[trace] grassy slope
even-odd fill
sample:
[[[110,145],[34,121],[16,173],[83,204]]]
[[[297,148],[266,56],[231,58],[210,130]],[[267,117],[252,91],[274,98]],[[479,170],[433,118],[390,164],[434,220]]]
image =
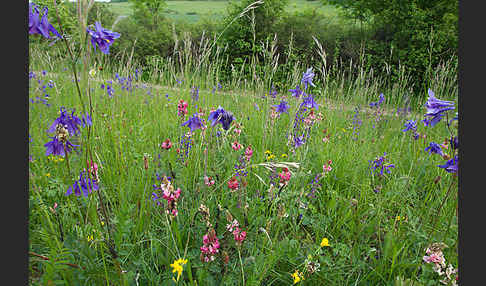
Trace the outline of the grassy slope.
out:
[[[261,201],[259,196],[268,191],[268,172],[262,167],[251,168],[242,206],[248,203],[248,224],[244,223],[243,209],[237,207],[239,196],[228,191],[226,181],[230,178],[239,153],[232,150],[229,144],[235,140],[233,132],[229,132],[226,142],[219,147],[215,136],[210,136],[208,174],[219,179],[211,189],[204,185],[203,142],[200,130],[195,131],[195,142],[186,166],[177,163],[178,136],[188,128],[181,129],[176,113],[176,102],[181,98],[189,102],[189,116],[196,111],[188,89],[163,88],[159,90],[151,89],[149,83],[136,82],[131,93],[122,91],[113,74],[105,72],[96,77],[103,82],[113,79],[116,97],[110,98],[99,87],[100,82],[94,82],[94,122],[93,147],[101,165],[101,190],[110,203],[113,222],[116,226],[114,238],[128,282],[133,283],[136,270],[140,272],[140,285],[159,285],[173,277],[169,263],[182,256],[188,232],[192,233],[186,258],[191,262],[193,277],[198,277],[200,285],[211,280],[241,281],[240,263],[230,235],[224,232],[225,218],[220,218],[218,234],[227,238],[230,261],[223,279],[215,262],[209,268],[199,261],[199,251],[205,231],[204,224],[198,219],[193,227],[188,224],[200,203],[204,203],[210,208],[212,223],[216,222],[217,204],[226,205],[249,233],[242,249],[246,282],[250,284],[280,285],[292,283],[290,275],[297,269],[302,270],[307,255],[313,254],[323,236],[329,238],[331,246],[318,259],[322,270],[306,278],[307,285],[379,285],[390,284],[396,276],[415,277],[422,262],[423,249],[432,241],[442,241],[451,247],[445,251],[446,261],[455,264],[457,240],[456,199],[453,194],[444,206],[438,219],[437,230],[434,236],[429,236],[440,203],[452,178],[436,165],[443,163],[443,159],[423,151],[429,141],[441,142],[447,133],[442,123],[434,128],[426,128],[419,123],[419,132],[428,134],[426,140],[413,141],[409,133],[401,132],[405,119],[422,119],[420,114],[403,117],[385,117],[374,127],[373,113],[360,113],[361,123],[359,141],[351,140],[353,110],[333,108],[322,98],[318,100],[324,119],[312,130],[311,141],[293,155],[286,144],[285,133],[291,125],[299,100],[288,98],[292,109],[280,116],[272,128],[268,115],[270,106],[279,102],[281,94],[275,99],[256,99],[243,92],[239,95],[227,87],[214,94],[209,90],[201,90],[198,106],[207,112],[220,105],[234,113],[237,122],[244,125],[238,141],[245,146],[251,144],[254,150],[253,163],[265,162],[265,151],[269,150],[281,160],[281,154],[287,154],[285,161],[300,163],[300,168],[294,172],[291,182],[278,201]],[[29,223],[30,251],[59,255],[55,241],[56,230],[49,227],[47,206],[58,203],[66,237],[67,261],[87,267],[86,272],[59,266],[45,267],[46,262],[34,261],[30,264],[40,269],[44,276],[62,278],[75,285],[74,281],[89,281],[101,286],[106,276],[115,282],[118,277],[111,266],[104,263],[110,258],[102,250],[100,230],[96,217],[96,197],[64,197],[65,190],[74,182],[83,166],[83,157],[76,153],[71,156],[72,175],[68,175],[65,163],[55,163],[45,158],[43,145],[48,139],[45,131],[63,106],[80,110],[80,104],[68,72],[58,72],[45,76],[37,72],[37,78],[30,81],[30,98],[42,96],[41,85],[49,80],[55,81],[56,87],[48,90],[50,107],[38,103],[29,105],[30,152],[34,160],[30,165],[30,185],[40,187],[41,193],[31,192]],[[166,174],[169,160],[178,174],[174,184],[182,189],[176,233],[170,232],[163,214],[150,197],[157,172]],[[389,162],[397,165],[385,179],[369,176],[368,161],[387,152]],[[327,160],[333,160],[331,173],[321,181],[322,187],[315,198],[307,198],[308,184]],[[171,151],[163,151],[157,146],[168,137],[175,143]],[[332,137],[328,143],[321,142],[325,127]],[[50,69],[34,60],[31,70]],[[149,157],[149,170],[143,168],[143,156]],[[182,279],[188,280],[188,266],[185,266]],[[380,193],[372,192],[376,185],[382,185]],[[95,242],[90,242],[85,238],[93,233]],[[443,177],[437,185],[433,182],[437,176]],[[338,89],[331,88],[327,93],[338,93]],[[298,214],[303,214],[303,220],[297,223]],[[269,233],[268,237],[260,231],[262,227]],[[85,213],[91,217],[83,224]],[[395,106],[385,105],[393,111]]]
[[[166,10],[166,15],[174,19],[182,19],[191,22],[195,22],[203,15],[208,15],[219,16],[225,13],[228,2],[226,1],[166,1],[167,5]],[[332,18],[338,16],[337,9],[330,5],[323,6],[319,1],[290,0],[286,11],[295,11],[310,8],[315,8]],[[127,2],[121,2],[119,3],[109,3],[110,6],[115,14],[120,15],[130,15],[131,11],[131,4]]]

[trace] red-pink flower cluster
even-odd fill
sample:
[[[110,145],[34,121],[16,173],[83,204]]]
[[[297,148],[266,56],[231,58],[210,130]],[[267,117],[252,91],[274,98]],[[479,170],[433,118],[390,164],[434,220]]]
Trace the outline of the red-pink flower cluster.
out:
[[[245,151],[245,157],[248,162],[251,158],[253,154],[253,150],[252,150],[251,146],[248,146]]]
[[[220,245],[214,229],[210,229],[207,234],[203,236],[203,245],[204,246],[200,247],[201,253],[200,257],[202,262],[207,262],[214,261],[215,257],[214,255],[219,252]]]
[[[238,180],[234,177],[231,177],[233,178],[228,181],[228,187],[232,190],[237,190],[239,186],[239,184]]]
[[[324,174],[331,171],[332,170],[331,163],[332,165],[332,160],[328,160],[327,164],[324,164],[323,167],[323,174]]]
[[[215,184],[215,182],[213,178],[212,177],[204,176],[204,181],[207,186],[211,186]]]
[[[173,215],[174,217],[177,216],[178,212],[177,207],[177,201],[180,196],[181,192],[181,191],[178,187],[175,191],[174,188],[168,180],[164,176],[161,186],[162,194],[162,198],[166,199],[168,204],[167,213]]]
[[[281,185],[285,185],[290,181],[291,175],[291,174],[288,168],[284,167],[282,170],[282,172],[278,174],[280,178],[280,183]]]
[[[243,147],[239,142],[235,141],[236,142],[233,142],[231,146],[232,146],[233,150],[237,151],[241,149]]]
[[[161,145],[161,148],[167,150],[171,148],[172,146],[172,141],[171,143],[170,139],[166,139]]]
[[[178,116],[184,117],[188,112],[187,109],[188,103],[181,99],[178,104]]]
[[[241,245],[245,239],[246,237],[246,231],[241,231],[239,227],[235,227],[233,231],[234,238],[236,242],[237,245]]]

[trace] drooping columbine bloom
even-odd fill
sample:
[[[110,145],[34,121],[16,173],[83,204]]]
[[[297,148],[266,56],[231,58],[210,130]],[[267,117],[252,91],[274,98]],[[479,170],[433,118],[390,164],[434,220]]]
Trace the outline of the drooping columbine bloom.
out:
[[[300,86],[298,84],[295,89],[291,89],[287,90],[290,91],[294,97],[299,98],[300,96],[303,92],[304,91],[300,90]]]
[[[228,130],[233,120],[235,120],[235,119],[232,113],[225,110],[220,106],[219,106],[217,110],[210,112],[208,119],[210,122],[211,120],[211,125],[212,127],[216,125],[217,124],[222,124],[222,126],[224,130]]]
[[[39,34],[48,39],[52,38],[50,34],[51,33],[58,37],[58,38],[62,38],[58,32],[48,21],[47,15],[48,13],[48,8],[46,7],[43,8],[43,14],[41,19],[40,14],[37,4],[31,3],[29,5],[29,34]]]
[[[83,124],[82,120],[78,117],[74,115],[75,110],[72,110],[71,115],[68,114],[66,109],[62,106],[60,109],[60,116],[54,120],[50,127],[47,131],[52,132],[56,131],[58,125],[60,125],[67,128],[69,135],[75,135],[79,134],[80,130],[79,126]]]
[[[98,190],[99,188],[98,184],[93,180],[89,178],[87,178],[85,171],[81,171],[79,179],[70,187],[68,189],[66,193],[64,194],[67,196],[73,193],[73,191],[76,196],[81,196],[81,191],[86,198],[93,190]]]
[[[281,113],[285,112],[288,113],[289,106],[287,102],[283,100],[277,105],[273,105],[276,109],[277,112]]]
[[[304,106],[308,108],[315,108],[316,110],[318,109],[318,105],[314,100],[314,99],[313,95],[309,94],[308,96],[304,98],[302,104],[301,102],[301,106]]]
[[[445,101],[437,99],[433,91],[429,89],[428,91],[429,97],[425,105],[427,109],[425,116],[431,118],[427,118],[423,121],[426,126],[433,126],[437,124],[441,120],[444,115],[444,112],[450,110],[454,109],[454,103],[450,101]]]
[[[190,128],[191,132],[192,132],[197,129],[201,129],[203,126],[204,125],[200,118],[199,118],[197,114],[195,114],[185,122],[180,125],[182,126],[186,126]]]
[[[371,107],[379,107],[384,100],[384,96],[382,92],[379,96],[379,98],[378,102],[372,102],[368,105]]]
[[[438,165],[438,167],[443,168],[446,172],[453,173],[457,173],[458,167],[458,157],[456,156],[454,156],[454,158],[449,160],[445,163],[442,165]]]
[[[407,120],[405,124],[405,129],[401,130],[404,132],[408,132],[407,131],[411,130],[415,131],[417,127],[416,125],[416,121],[412,120]]]
[[[301,80],[301,83],[304,84],[304,89],[308,89],[307,88],[309,84],[314,87],[316,86],[312,83],[313,78],[315,75],[312,70],[314,68],[310,67],[312,68],[307,69],[307,71],[303,73],[303,76]]]
[[[77,145],[73,145],[68,139],[69,135],[69,132],[66,125],[58,124],[55,130],[56,133],[54,137],[49,137],[53,140],[43,145],[47,148],[46,152],[46,156],[53,155],[65,156],[65,152],[71,152],[73,148],[77,147]]]
[[[114,40],[120,37],[120,34],[116,32],[113,32],[102,27],[100,22],[95,22],[95,30],[91,30],[88,26],[87,28],[87,32],[91,35],[91,42],[95,51],[97,45],[101,51],[106,54],[109,54],[109,49],[112,44],[113,44]]]
[[[443,152],[439,144],[438,144],[434,142],[430,142],[429,146],[425,148],[425,151],[428,151],[430,155],[431,154],[438,154],[442,156],[443,154]]]

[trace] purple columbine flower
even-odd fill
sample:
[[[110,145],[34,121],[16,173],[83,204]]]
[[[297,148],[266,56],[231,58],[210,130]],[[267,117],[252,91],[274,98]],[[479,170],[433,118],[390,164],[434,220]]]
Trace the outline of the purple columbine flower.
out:
[[[412,120],[407,120],[405,124],[405,129],[401,130],[404,132],[408,132],[407,131],[411,130],[415,131],[417,127],[416,125],[416,121]]]
[[[41,19],[40,17],[40,13],[38,8],[36,4],[30,2],[29,7],[29,34],[39,34],[48,39],[51,39],[50,32],[59,38],[62,38],[58,32],[48,21],[47,15],[48,13],[48,8],[46,7],[43,8],[43,14]]]
[[[53,139],[52,140],[43,145],[46,147],[46,156],[52,155],[56,155],[64,157],[65,156],[65,152],[71,152],[73,148],[74,148],[78,145],[74,145],[66,139],[64,140],[65,144],[63,144],[63,140],[58,139],[57,135],[49,138]]]
[[[114,40],[120,37],[120,34],[116,32],[113,32],[102,27],[100,23],[101,22],[95,22],[95,30],[90,30],[92,29],[87,28],[87,32],[91,35],[91,42],[96,52],[96,44],[104,54],[109,54],[109,49]]]
[[[304,98],[302,104],[301,102],[301,106],[304,106],[308,108],[315,108],[316,110],[318,109],[318,105],[314,100],[313,95],[309,94],[308,96]]]
[[[185,122],[181,124],[181,126],[185,126],[186,125],[190,128],[191,132],[192,132],[197,129],[201,129],[203,127],[203,123],[199,117],[198,118],[197,114],[195,114]]]
[[[293,96],[297,98],[301,97],[299,96],[302,95],[303,91],[301,89],[300,91],[300,87],[298,84],[295,89],[289,89],[288,91],[292,93],[292,97]]]
[[[225,110],[220,106],[219,106],[217,110],[214,111],[209,114],[208,121],[211,121],[211,126],[214,127],[217,123],[222,124],[224,130],[228,130],[230,128],[231,122],[235,119],[232,113]]]
[[[429,119],[424,119],[424,123],[427,127],[428,125],[432,126],[436,125],[442,118],[444,116],[444,112],[455,108],[453,102],[440,100],[436,98],[434,93],[430,88],[428,91],[429,97],[425,105],[427,110],[425,116],[432,117]]]
[[[425,151],[428,151],[430,155],[431,154],[438,154],[442,156],[443,154],[443,152],[439,144],[438,144],[434,142],[430,142],[429,146],[425,148]]]
[[[314,87],[316,86],[312,83],[313,78],[315,75],[312,70],[314,68],[310,67],[307,71],[303,73],[303,76],[301,80],[301,83],[304,84],[304,89],[308,89],[307,88],[309,84]]]
[[[445,164],[441,165],[437,165],[439,166],[437,167],[444,168],[445,171],[451,173],[457,173],[458,167],[458,159],[457,155],[452,159],[448,160]]]
[[[289,106],[287,102],[283,100],[278,105],[274,105],[272,106],[276,107],[276,111],[280,113],[286,112],[287,114],[288,112]]]
[[[384,100],[384,96],[382,92],[379,97],[379,98],[378,102],[372,102],[368,105],[371,107],[378,107],[382,104]]]
[[[81,171],[79,178],[72,186],[68,188],[67,192],[64,194],[67,196],[73,193],[73,190],[76,196],[81,196],[81,191],[86,198],[93,190],[98,190],[99,188],[98,184],[93,180],[89,178],[87,178],[85,171]]]
[[[73,109],[71,115],[67,114],[67,110],[63,107],[61,107],[60,110],[60,116],[54,120],[54,121],[48,130],[48,132],[55,132],[57,127],[60,123],[61,126],[66,126],[67,130],[69,133],[69,135],[76,135],[80,133],[79,125],[82,125],[82,120],[76,116],[74,115],[74,111]]]

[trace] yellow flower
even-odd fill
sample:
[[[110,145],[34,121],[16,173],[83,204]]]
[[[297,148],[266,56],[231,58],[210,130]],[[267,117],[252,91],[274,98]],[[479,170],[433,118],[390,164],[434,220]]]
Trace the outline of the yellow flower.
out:
[[[47,176],[45,177],[50,177],[52,175],[49,173],[44,174]]]
[[[270,150],[266,150],[265,153],[265,154],[270,155],[272,152]]]
[[[64,160],[65,159],[61,157],[57,159],[57,162],[63,162]]]
[[[87,238],[88,242],[94,241],[93,240],[93,235],[88,235]]]
[[[177,282],[179,279],[182,273],[183,269],[182,265],[186,264],[187,263],[187,259],[183,259],[181,258],[177,260],[175,260],[173,264],[169,264],[171,265],[169,266],[173,268],[172,272],[174,273],[177,272],[177,277],[175,280],[173,277],[173,280]]]
[[[402,218],[398,215],[399,216],[396,216],[395,220],[398,221],[402,220],[400,219]]]
[[[273,154],[268,156],[267,155],[267,160],[271,160],[275,158],[275,155]]]
[[[293,284],[295,284],[301,281],[301,280],[305,280],[303,274],[304,273],[302,273],[297,270],[292,274],[291,275],[294,281],[293,280]]]
[[[287,153],[286,155],[285,153],[281,155],[282,158],[286,158],[287,157]]]
[[[327,238],[323,238],[320,244],[321,247],[330,246],[329,241]]]

